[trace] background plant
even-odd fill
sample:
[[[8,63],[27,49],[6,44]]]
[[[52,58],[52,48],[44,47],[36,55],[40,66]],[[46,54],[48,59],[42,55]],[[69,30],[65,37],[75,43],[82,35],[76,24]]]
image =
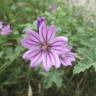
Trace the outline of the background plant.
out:
[[[66,0],[45,0],[39,0],[41,1],[35,0],[0,0],[0,20],[5,22],[11,24],[12,29],[13,31],[11,35],[6,37],[2,36],[0,36],[0,96],[25,96],[27,95],[28,87],[28,83],[30,82],[33,92],[33,96],[50,96],[50,94],[53,96],[95,96],[96,94],[96,14],[91,12],[87,10],[85,6],[76,6],[72,4],[71,4]],[[33,27],[31,28],[36,29],[35,21],[34,20],[39,16],[44,16],[46,19],[48,24],[54,23],[57,27],[57,34],[67,36],[69,39],[69,41],[70,45],[74,48],[72,50],[78,54],[77,59],[77,60],[73,65],[72,67],[68,67],[66,68],[62,66],[62,68],[58,70],[54,69],[47,73],[40,69],[35,69],[29,70],[28,63],[28,62],[23,61],[22,57],[22,53],[26,50],[21,47],[20,42],[24,32],[23,33],[24,28],[29,27]],[[51,9],[52,4],[55,4],[56,6],[55,12],[52,12]]]

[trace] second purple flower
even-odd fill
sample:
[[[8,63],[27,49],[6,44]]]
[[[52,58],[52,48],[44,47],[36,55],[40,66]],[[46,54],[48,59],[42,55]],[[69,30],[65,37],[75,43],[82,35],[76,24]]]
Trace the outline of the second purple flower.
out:
[[[10,35],[12,31],[9,24],[7,25],[6,25],[2,22],[0,22],[0,35],[5,36],[6,36]]]

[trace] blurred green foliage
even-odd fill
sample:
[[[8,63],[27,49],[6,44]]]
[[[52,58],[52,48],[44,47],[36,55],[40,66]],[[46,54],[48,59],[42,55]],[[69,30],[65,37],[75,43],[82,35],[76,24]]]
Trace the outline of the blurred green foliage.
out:
[[[50,96],[50,94],[53,96],[96,96],[96,13],[88,12],[85,7],[81,7],[75,6],[71,4],[66,0],[35,0],[0,0],[0,20],[10,24],[13,30],[13,32],[10,36],[6,37],[4,37],[0,36],[0,96],[27,96],[28,87],[28,83],[30,82],[33,92],[33,96]],[[22,55],[25,50],[21,47],[20,42],[21,39],[23,35],[23,29],[27,27],[31,27],[36,30],[35,19],[40,16],[44,16],[46,19],[48,24],[55,24],[57,27],[57,34],[67,36],[69,39],[69,41],[70,45],[74,48],[72,50],[77,53],[77,59],[75,63],[74,63],[72,67],[67,67],[67,68],[62,66],[62,68],[57,70],[56,69],[52,69],[51,71],[47,73],[42,70],[42,68],[39,68],[30,70],[28,66],[28,62],[23,61],[22,59]],[[54,13],[51,9],[52,5],[52,4],[56,4],[57,7]]]

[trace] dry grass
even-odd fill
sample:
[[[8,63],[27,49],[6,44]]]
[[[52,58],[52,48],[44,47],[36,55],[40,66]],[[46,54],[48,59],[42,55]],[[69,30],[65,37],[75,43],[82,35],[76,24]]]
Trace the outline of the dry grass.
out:
[[[94,17],[93,19],[93,14],[95,14],[96,16],[96,0],[69,0],[69,3],[73,5],[74,6],[82,8],[81,7],[84,9],[80,9],[83,11],[80,11],[80,15],[81,13],[85,19],[85,21],[90,22],[95,22]]]
[[[69,2],[70,2],[75,6],[81,6],[86,8],[84,9],[91,11],[91,12],[95,12],[96,10],[96,0],[69,0]]]

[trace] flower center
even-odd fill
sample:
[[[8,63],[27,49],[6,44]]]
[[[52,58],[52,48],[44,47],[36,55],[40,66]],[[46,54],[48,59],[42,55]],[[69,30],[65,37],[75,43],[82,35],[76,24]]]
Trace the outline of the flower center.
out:
[[[48,50],[49,50],[51,46],[49,45],[51,44],[45,44],[45,43],[41,45],[42,50],[45,50],[43,51]]]

